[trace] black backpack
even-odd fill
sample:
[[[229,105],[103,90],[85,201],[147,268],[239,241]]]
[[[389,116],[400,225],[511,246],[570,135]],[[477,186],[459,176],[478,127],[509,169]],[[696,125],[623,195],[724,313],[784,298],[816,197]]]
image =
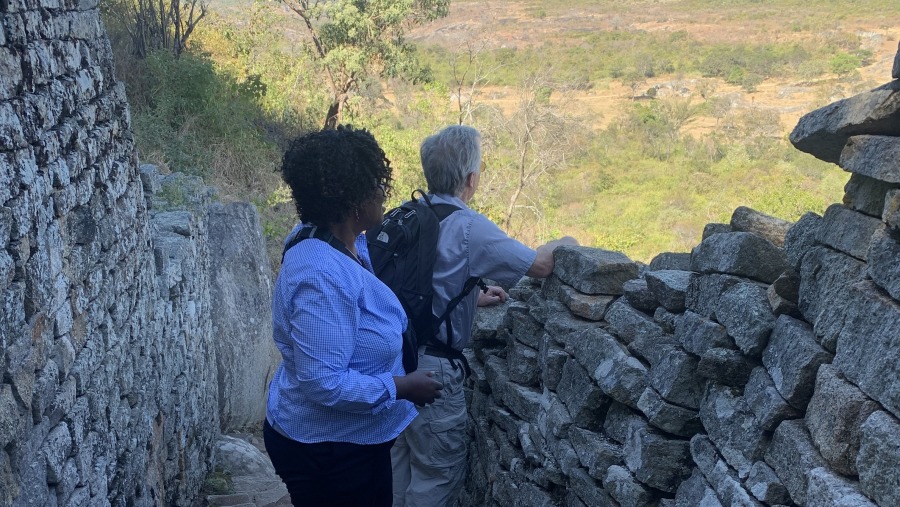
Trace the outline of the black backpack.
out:
[[[456,361],[462,362],[467,374],[470,370],[464,355],[452,347],[453,335],[449,320],[450,312],[478,285],[487,290],[480,278],[474,277],[467,280],[461,293],[449,302],[446,311],[439,317],[432,314],[433,288],[433,273],[440,222],[460,207],[450,204],[432,204],[428,196],[420,189],[411,194],[411,200],[387,212],[382,224],[366,232],[369,254],[375,275],[394,292],[403,306],[409,320],[409,326],[404,334],[403,353],[404,370],[408,373],[416,370],[418,365],[418,348],[424,345],[434,348],[440,356],[450,359],[453,367],[457,368]],[[438,340],[436,336],[440,327],[445,321],[447,325],[449,344]],[[416,193],[421,195],[420,199],[415,198]]]

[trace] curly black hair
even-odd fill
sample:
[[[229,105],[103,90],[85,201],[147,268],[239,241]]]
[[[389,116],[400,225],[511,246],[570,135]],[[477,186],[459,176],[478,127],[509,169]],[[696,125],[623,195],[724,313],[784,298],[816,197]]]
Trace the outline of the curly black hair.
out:
[[[324,130],[303,135],[293,140],[283,157],[281,174],[284,181],[291,189],[297,212],[301,221],[321,226],[326,226],[339,223],[352,214],[359,206],[372,197],[374,191],[381,186],[388,192],[392,181],[390,162],[372,134],[364,129],[355,129],[351,126],[340,125],[335,129]]]

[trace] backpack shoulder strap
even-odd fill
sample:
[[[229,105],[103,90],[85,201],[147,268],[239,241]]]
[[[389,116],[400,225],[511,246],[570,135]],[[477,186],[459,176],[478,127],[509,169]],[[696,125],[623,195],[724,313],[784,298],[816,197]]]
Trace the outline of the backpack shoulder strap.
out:
[[[362,264],[359,259],[350,252],[342,242],[335,237],[328,228],[311,225],[304,225],[297,231],[285,245],[282,254],[282,263],[284,262],[284,258],[288,250],[300,242],[305,239],[314,238],[318,239],[327,243],[334,248],[348,256],[356,262]]]
[[[437,204],[430,204],[431,209],[435,212],[439,222],[441,222],[451,214],[456,211],[462,209],[458,206],[448,203],[439,203]]]

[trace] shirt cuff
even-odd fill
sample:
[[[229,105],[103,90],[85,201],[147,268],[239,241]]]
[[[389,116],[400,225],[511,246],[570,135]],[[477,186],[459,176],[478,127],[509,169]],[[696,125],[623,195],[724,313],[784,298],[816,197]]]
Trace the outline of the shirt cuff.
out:
[[[379,379],[386,389],[388,397],[380,403],[377,404],[373,407],[372,414],[376,414],[384,410],[390,409],[397,400],[396,395],[396,385],[393,378],[393,375],[390,371],[385,373],[374,376]]]

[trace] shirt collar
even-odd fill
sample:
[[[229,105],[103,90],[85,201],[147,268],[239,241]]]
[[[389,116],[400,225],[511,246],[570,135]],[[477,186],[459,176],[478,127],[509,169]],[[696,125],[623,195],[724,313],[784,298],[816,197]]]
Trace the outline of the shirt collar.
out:
[[[433,194],[433,197],[437,198],[441,202],[455,205],[461,208],[466,210],[470,209],[465,202],[460,199],[459,197],[447,194]]]

